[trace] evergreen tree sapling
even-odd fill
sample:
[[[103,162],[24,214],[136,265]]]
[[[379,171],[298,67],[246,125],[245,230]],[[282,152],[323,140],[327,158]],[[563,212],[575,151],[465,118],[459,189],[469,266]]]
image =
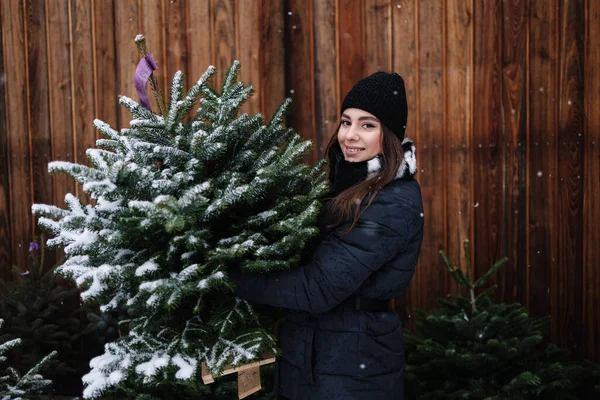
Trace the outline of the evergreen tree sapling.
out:
[[[550,345],[544,350],[542,343],[551,321],[549,316],[538,319],[530,318],[526,310],[519,304],[495,304],[490,297],[495,285],[476,295],[476,289],[484,285],[507,262],[506,257],[497,262],[480,278],[474,281],[469,242],[465,240],[466,275],[459,267],[453,266],[444,253],[439,251],[449,273],[459,286],[467,289],[468,297],[449,295],[447,300],[440,300],[440,308],[427,313],[419,309],[415,333],[405,333],[407,361],[407,393],[410,399],[461,399],[512,400],[540,398],[545,399],[577,399],[576,393],[583,381],[600,375],[599,366],[589,362],[579,363],[568,361],[569,351]]]
[[[95,398],[120,383],[148,388],[177,378],[182,384],[197,388],[200,363],[205,362],[210,372],[216,375],[227,365],[237,365],[257,360],[266,351],[278,353],[270,324],[265,325],[249,302],[234,297],[227,275],[228,267],[235,265],[247,270],[260,271],[289,268],[298,264],[304,245],[319,232],[316,223],[321,197],[328,188],[319,164],[312,168],[302,163],[302,156],[311,150],[312,145],[284,125],[284,118],[290,107],[290,99],[285,100],[267,124],[261,115],[238,114],[240,107],[254,91],[236,79],[240,65],[236,60],[226,73],[219,93],[207,83],[216,72],[212,65],[185,94],[182,72],[175,73],[167,103],[155,93],[163,113],[157,114],[124,95],[119,101],[133,116],[130,127],[117,131],[102,121],[94,120],[94,126],[106,137],[95,142],[97,147],[86,151],[92,167],[60,161],[49,163],[49,171],[66,173],[78,182],[95,203],[84,205],[72,194],[65,195],[66,209],[48,205],[33,205],[33,211],[39,218],[39,224],[53,235],[47,245],[64,248],[66,259],[57,272],[71,278],[83,289],[81,298],[99,301],[102,311],[126,309],[130,317],[123,324],[128,334],[105,346],[105,353],[91,361],[92,371],[84,377],[86,398]],[[185,117],[199,98],[200,106],[188,122]],[[142,53],[146,54],[144,37],[138,35],[136,42]]]
[[[21,340],[18,338],[6,342],[0,345],[0,400],[17,400],[33,398],[42,394],[45,389],[52,385],[52,381],[44,378],[39,371],[56,355],[55,351],[46,356],[33,367],[25,374],[21,376],[19,372],[14,368],[10,367],[5,367],[8,352],[21,344]],[[0,330],[4,321],[0,318]]]
[[[55,267],[45,268],[45,239],[43,234],[39,242],[30,242],[29,263],[25,266],[13,266],[13,276],[11,280],[0,280],[0,314],[5,322],[4,328],[0,333],[0,343],[17,338],[21,339],[21,346],[13,352],[13,356],[8,360],[7,365],[17,366],[21,369],[33,368],[43,356],[54,350],[58,351],[58,356],[50,360],[45,377],[53,381],[55,393],[70,394],[81,393],[81,376],[89,370],[88,364],[90,358],[101,353],[102,346],[93,336],[98,330],[96,324],[88,323],[88,316],[95,308],[80,305],[79,292],[73,283],[59,277],[54,273]]]

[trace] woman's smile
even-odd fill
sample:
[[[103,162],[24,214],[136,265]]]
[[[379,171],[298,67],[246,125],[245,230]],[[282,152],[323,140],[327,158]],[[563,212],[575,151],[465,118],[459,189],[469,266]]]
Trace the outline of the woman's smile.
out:
[[[362,151],[366,149],[364,148],[358,147],[344,146],[345,150],[345,156],[347,157],[351,157],[356,155]]]

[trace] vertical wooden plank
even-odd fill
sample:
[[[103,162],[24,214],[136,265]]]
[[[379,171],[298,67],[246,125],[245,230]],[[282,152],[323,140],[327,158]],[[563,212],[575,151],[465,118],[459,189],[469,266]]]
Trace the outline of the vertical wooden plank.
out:
[[[400,0],[392,3],[391,16],[392,14],[392,33],[391,37],[392,45],[392,70],[400,74],[404,79],[407,97],[409,111],[407,124],[406,137],[414,138],[416,134],[416,87],[416,77],[417,73],[416,68],[416,40],[417,40],[415,28],[416,24],[416,5],[414,0]]]
[[[503,158],[502,147],[502,73],[501,69],[502,55],[501,39],[502,25],[502,1],[498,0],[492,1],[476,0],[474,14],[475,27],[474,38],[474,61],[473,136],[472,145],[474,169],[473,174],[473,197],[470,206],[474,208],[473,231],[474,240],[473,247],[473,257],[476,276],[480,276],[504,255],[502,251]]]
[[[442,78],[442,68],[444,64],[442,49],[442,4],[435,0],[420,1],[416,27],[419,43],[417,50],[418,64],[418,78],[417,82],[418,100],[418,117],[417,121],[419,162],[418,167],[418,177],[423,197],[424,213],[428,227],[425,231],[419,262],[421,282],[427,284],[429,296],[416,306],[427,309],[437,306],[437,298],[445,295],[445,282],[447,276],[438,253],[445,246],[445,185],[443,109],[444,105],[442,93],[444,82]]]
[[[46,28],[48,51],[48,70],[50,105],[49,109],[50,115],[50,130],[52,146],[52,160],[75,162],[74,143],[75,135],[73,131],[72,84],[70,53],[72,48],[70,38],[69,2],[56,2],[46,0]],[[75,194],[75,184],[71,177],[61,173],[53,176],[54,198],[54,204],[64,207],[64,198],[67,193]]]
[[[225,75],[232,62],[236,59],[237,50],[235,45],[236,41],[235,12],[235,4],[234,0],[211,0],[213,12],[213,19],[212,24],[213,34],[214,64],[217,69],[216,75],[213,81],[219,92]]]
[[[392,64],[392,39],[391,35],[392,29],[391,0],[365,0],[365,49],[366,53],[365,66],[365,75],[369,75],[375,72],[380,71],[391,72]]]
[[[532,0],[530,14],[529,71],[529,136],[528,155],[529,165],[528,178],[529,182],[528,187],[530,192],[527,217],[519,215],[520,219],[525,217],[528,237],[528,264],[519,268],[526,268],[528,278],[520,284],[526,285],[527,297],[524,303],[532,315],[538,317],[549,315],[551,299],[554,294],[550,292],[551,272],[557,266],[556,262],[558,243],[558,230],[562,228],[553,224],[556,204],[555,186],[556,182],[557,139],[556,135],[557,125],[557,101],[558,95],[555,77],[557,72],[558,50],[556,40],[557,31],[555,22],[558,17],[556,1]]]
[[[528,259],[527,234],[527,202],[529,195],[527,182],[528,166],[527,155],[529,151],[527,117],[529,94],[527,90],[527,52],[528,38],[527,31],[529,4],[524,0],[509,0],[503,2],[503,89],[503,115],[504,137],[502,143],[504,155],[504,206],[502,210],[503,226],[502,251],[509,259],[500,276],[500,289],[498,294],[504,301],[525,303],[526,297],[527,268]]]
[[[22,267],[27,266],[27,253],[29,241],[33,238],[32,221],[30,208],[32,201],[30,157],[30,141],[28,127],[28,118],[26,40],[26,35],[23,2],[19,1],[0,1],[3,46],[6,105],[6,138],[8,157],[8,173],[10,206],[4,212],[11,211],[8,216],[10,229],[11,262]]]
[[[584,103],[586,119],[584,135],[584,206],[583,213],[584,217],[583,236],[584,243],[583,264],[583,290],[582,294],[583,316],[587,322],[583,325],[583,347],[580,352],[588,358],[600,362],[600,344],[597,340],[600,336],[600,279],[600,252],[598,244],[600,240],[600,230],[596,224],[600,219],[600,115],[597,110],[600,99],[600,54],[597,50],[597,40],[600,36],[600,2],[588,0],[586,5],[585,32],[585,61],[584,68],[586,89],[584,95]]]
[[[115,128],[118,126],[118,119],[117,76],[116,40],[115,33],[116,32],[114,10],[114,3],[110,2],[108,4],[102,0],[92,0],[92,5],[94,9],[92,22],[93,24],[94,58],[95,62],[94,71],[94,80],[95,110],[94,117],[103,120]],[[100,136],[100,132],[96,132],[96,138]]]
[[[444,122],[446,126],[446,149],[447,209],[446,223],[447,229],[447,247],[445,251],[451,261],[459,265],[465,270],[463,241],[471,237],[470,227],[473,210],[470,194],[471,185],[470,172],[470,150],[472,146],[472,116],[470,112],[473,100],[471,96],[472,85],[471,70],[473,47],[471,36],[474,27],[472,2],[460,0],[447,0],[445,14],[446,33],[443,44],[446,50],[445,69],[445,89],[444,97],[445,105]],[[458,285],[452,280],[446,287],[446,292],[459,293]]]
[[[327,145],[332,136],[336,134],[337,122],[339,110],[338,97],[336,54],[337,56],[336,29],[336,2],[322,2],[317,0],[313,1],[314,9],[314,43],[315,89],[316,149],[318,158],[324,157]]]
[[[407,97],[408,113],[406,136],[414,141],[417,146],[417,102],[416,98],[417,90],[417,40],[416,29],[417,5],[414,0],[393,1],[391,10],[392,20],[392,70],[400,74],[404,79]],[[422,283],[420,276],[420,265],[419,263],[412,283],[404,294],[395,300],[396,309],[402,319],[405,328],[412,329],[415,321],[412,317],[412,307],[420,303],[420,299],[423,295],[423,291],[418,288]],[[420,167],[421,154],[417,151],[417,166]]]
[[[47,168],[52,152],[50,133],[50,123],[48,82],[48,64],[45,9],[43,0],[28,0],[25,2],[27,25],[27,51],[29,90],[29,101],[30,109],[33,115],[30,119],[30,131],[32,146],[32,155],[33,203],[50,204],[54,202],[52,179],[49,174]],[[45,258],[47,267],[53,265],[56,260],[54,252],[47,252]],[[35,232],[38,236],[41,232],[36,223]]]
[[[8,142],[7,137],[7,104],[5,96],[6,94],[5,90],[6,78],[4,60],[4,43],[3,39],[4,35],[3,29],[0,29],[0,279],[9,279],[10,266],[12,265],[11,252],[10,199],[9,172]],[[0,7],[0,21],[3,21],[3,14],[6,13],[6,9]]]
[[[180,70],[187,76],[188,72],[187,68],[188,64],[187,40],[186,28],[187,30],[185,13],[187,6],[185,1],[179,0],[180,1],[163,0],[163,6],[166,11],[165,15],[166,31],[166,36],[165,40],[166,48],[166,63],[163,72],[167,74],[168,87],[170,87],[172,79],[175,73]]]
[[[238,10],[237,23],[238,31],[237,36],[239,45],[238,48],[238,57],[241,64],[241,70],[238,78],[245,84],[250,84],[254,87],[255,91],[251,98],[242,106],[241,111],[250,114],[254,114],[260,112],[261,97],[261,85],[260,56],[263,51],[263,43],[261,43],[261,10],[264,2],[256,2],[249,0],[240,0],[238,4]]]
[[[158,66],[158,70],[154,72],[156,78],[164,96],[168,96],[168,92],[170,87],[171,77],[168,67],[167,47],[165,45],[165,39],[164,30],[167,29],[163,20],[163,9],[165,6],[162,0],[145,0],[138,3],[138,13],[139,33],[144,34],[149,52],[153,55]],[[152,91],[150,84],[147,84],[148,96],[152,110],[156,113],[161,113]],[[135,35],[125,41],[136,51],[135,52],[138,61],[141,56],[134,43]],[[171,6],[181,6],[180,2],[176,3],[170,3]],[[134,69],[131,69],[131,81],[133,82]],[[134,99],[138,102],[139,98],[136,92]]]
[[[93,126],[93,122],[95,114],[93,52],[92,27],[92,6],[90,2],[85,0],[71,0],[72,30],[72,74],[74,121],[75,153],[75,161],[81,164],[90,165],[87,159],[86,150],[95,147],[96,132]],[[79,198],[85,202],[89,202],[89,197],[82,190],[79,184]]]
[[[584,148],[582,133],[584,128],[583,101],[583,53],[584,13],[582,0],[561,0],[559,4],[560,8],[560,62],[559,83],[558,160],[558,193],[556,213],[557,217],[556,226],[560,227],[558,240],[559,250],[557,262],[552,279],[552,303],[553,315],[556,319],[557,335],[558,343],[573,350],[578,355],[582,329],[582,313],[583,243],[583,164]]]
[[[341,99],[347,94],[357,81],[364,77],[365,73],[365,45],[364,41],[365,17],[363,0],[339,0],[339,55],[340,75],[339,80]]]
[[[285,9],[283,1],[270,1],[261,3],[261,25],[260,29],[261,35],[262,50],[260,56],[261,90],[260,94],[261,102],[261,110],[267,120],[271,116],[283,100],[285,95],[285,58],[284,45],[285,31],[284,27]]]
[[[186,14],[187,22],[187,38],[186,42],[188,58],[188,67],[187,65],[188,77],[187,82],[189,87],[195,83],[207,69],[210,64],[215,62],[211,59],[212,49],[212,35],[209,5],[209,1],[187,1],[187,10]]]
[[[294,100],[291,113],[288,120],[290,125],[305,139],[309,139],[316,143],[314,76],[313,29],[313,3],[299,0],[287,0],[286,5],[287,14],[285,18],[286,40],[285,44],[286,52],[286,95]],[[318,160],[315,153],[305,159],[309,162]]]
[[[118,1],[114,3],[115,29],[116,57],[116,66],[117,72],[116,77],[118,95],[125,95],[139,102],[133,79],[137,64],[139,61],[139,53],[135,45],[134,40],[139,31],[138,18],[138,6],[136,1]],[[128,128],[132,117],[130,113],[123,107],[119,106],[118,111],[118,128]],[[153,51],[153,46],[149,49]]]

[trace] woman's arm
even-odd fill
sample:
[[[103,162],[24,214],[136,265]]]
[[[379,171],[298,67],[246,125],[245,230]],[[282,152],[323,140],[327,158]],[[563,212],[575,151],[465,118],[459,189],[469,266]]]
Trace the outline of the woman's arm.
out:
[[[410,208],[399,203],[378,204],[374,203],[365,211],[352,231],[344,235],[345,226],[332,231],[317,247],[312,262],[291,270],[268,273],[242,272],[238,269],[232,269],[229,273],[230,280],[236,285],[236,295],[247,300],[279,307],[301,310],[313,313],[319,313],[329,311],[354,293],[373,272],[391,260],[405,247],[416,231],[418,222]]]

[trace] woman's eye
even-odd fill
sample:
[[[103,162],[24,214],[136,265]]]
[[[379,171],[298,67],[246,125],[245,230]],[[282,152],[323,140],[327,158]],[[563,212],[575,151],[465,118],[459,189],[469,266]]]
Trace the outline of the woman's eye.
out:
[[[340,123],[344,126],[349,126],[352,124],[348,121],[343,121]]]
[[[374,125],[370,124],[363,124],[363,128],[367,129],[371,129],[375,127]]]

